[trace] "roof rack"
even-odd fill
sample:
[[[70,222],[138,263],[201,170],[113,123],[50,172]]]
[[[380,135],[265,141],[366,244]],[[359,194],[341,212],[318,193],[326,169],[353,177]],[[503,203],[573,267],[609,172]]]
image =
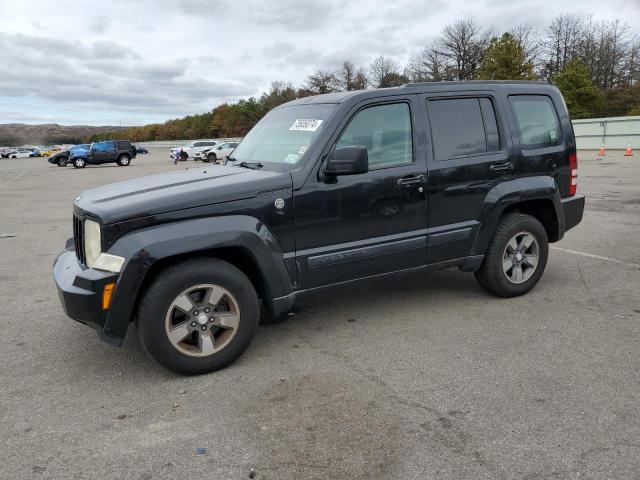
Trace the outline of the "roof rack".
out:
[[[422,82],[411,82],[401,86],[407,88],[415,87],[433,85],[452,85],[475,84],[549,84],[549,82],[545,80],[465,80],[461,81],[444,81]]]

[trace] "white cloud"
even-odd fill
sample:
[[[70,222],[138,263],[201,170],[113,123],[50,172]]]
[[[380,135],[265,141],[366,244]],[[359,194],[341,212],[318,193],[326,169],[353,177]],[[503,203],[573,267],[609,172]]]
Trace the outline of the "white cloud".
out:
[[[140,124],[209,110],[218,103],[261,93],[273,80],[285,80],[301,85],[308,74],[316,70],[336,67],[346,59],[366,67],[379,54],[393,57],[403,64],[445,25],[465,16],[472,16],[483,25],[505,30],[529,19],[539,29],[553,17],[564,12],[576,12],[575,2],[567,0],[359,0],[344,3],[337,0],[318,0],[314,2],[246,0],[115,0],[111,2],[60,0],[56,2],[22,0],[18,2],[0,2],[0,18],[4,19],[0,32],[0,122],[20,120],[31,121],[43,117],[68,122],[101,124],[121,117]],[[640,22],[639,0],[581,0],[578,12],[606,19],[619,18],[634,27]]]

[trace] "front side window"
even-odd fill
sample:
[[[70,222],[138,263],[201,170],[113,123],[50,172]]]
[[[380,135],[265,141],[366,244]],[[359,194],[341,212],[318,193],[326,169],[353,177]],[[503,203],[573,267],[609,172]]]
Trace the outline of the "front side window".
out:
[[[356,146],[361,145],[367,148],[370,169],[413,163],[411,112],[409,105],[405,103],[394,104],[380,105],[369,107],[357,113],[340,137],[336,147]]]
[[[428,115],[431,129],[434,157],[436,161],[439,161],[494,152],[500,150],[500,141],[493,104],[489,98],[455,98],[447,99],[428,100],[427,105]]]
[[[307,151],[325,127],[330,117],[337,108],[337,104],[310,104],[308,105],[297,105],[280,107],[272,110],[256,124],[234,150],[233,156],[237,161],[256,162],[265,162],[294,165],[301,161]]]
[[[543,95],[517,95],[508,97],[513,110],[520,136],[521,145],[523,149],[535,149],[555,146],[560,144],[561,140],[561,132],[557,115],[554,107],[550,98]]]

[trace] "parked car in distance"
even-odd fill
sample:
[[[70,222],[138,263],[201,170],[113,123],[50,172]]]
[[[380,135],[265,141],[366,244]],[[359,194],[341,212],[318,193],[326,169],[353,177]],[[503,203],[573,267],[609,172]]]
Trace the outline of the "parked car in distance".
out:
[[[205,149],[211,148],[218,144],[218,142],[213,140],[200,140],[192,142],[189,146],[183,147],[172,148],[170,151],[170,158],[175,158],[176,153],[182,148],[182,160],[186,160],[195,156],[195,154],[200,152]]]
[[[197,153],[194,156],[194,160],[201,160],[207,162],[222,163],[227,156],[236,148],[239,142],[225,142]]]
[[[139,147],[138,146],[134,147],[136,149],[136,153],[139,154],[147,154],[149,153],[147,149],[143,147]]]
[[[67,166],[70,163],[69,160],[72,155],[77,154],[78,156],[87,155],[91,144],[79,144],[69,149],[50,156],[47,160],[49,163],[63,167]]]
[[[63,149],[57,148],[52,148],[41,152],[41,156],[44,157],[50,157],[50,156],[60,152]]]
[[[300,297],[323,287],[349,288],[347,282],[403,271],[427,271],[451,267],[474,273],[480,286],[495,296],[513,297],[527,293],[538,283],[546,267],[550,242],[557,242],[582,220],[585,198],[577,193],[576,143],[567,108],[558,88],[545,82],[505,81],[469,81],[410,84],[396,88],[325,94],[287,102],[266,114],[234,150],[232,166],[174,171],[87,190],[74,200],[74,236],[54,263],[54,276],[64,309],[71,318],[94,327],[103,340],[120,346],[133,320],[145,351],[166,368],[182,374],[198,374],[221,369],[245,352],[257,330],[262,305],[274,317],[289,311]],[[552,281],[564,282],[571,273],[558,264]],[[402,299],[395,298],[394,309],[402,309]]]
[[[76,152],[72,152],[69,158],[69,162],[76,168],[83,168],[87,165],[96,165],[108,163],[116,163],[120,166],[126,166],[130,165],[131,160],[136,157],[136,151],[129,141],[117,140],[109,140],[100,142],[92,143],[89,149],[84,151],[80,150]]]
[[[31,157],[32,153],[33,153],[32,150],[26,149],[19,149],[9,153],[8,158],[14,158],[12,159],[19,158],[26,158]]]

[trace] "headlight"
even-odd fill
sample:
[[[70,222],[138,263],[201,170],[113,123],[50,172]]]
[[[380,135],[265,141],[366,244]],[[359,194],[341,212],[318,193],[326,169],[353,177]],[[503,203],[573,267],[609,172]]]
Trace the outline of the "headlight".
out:
[[[87,265],[91,268],[93,268],[97,259],[101,252],[101,235],[100,226],[97,222],[90,220],[85,220],[84,231],[84,248]]]
[[[90,220],[85,220],[84,231],[84,247],[87,266],[97,269],[116,273],[120,272],[124,263],[125,259],[119,256],[101,252],[101,231],[100,226],[97,222]]]

